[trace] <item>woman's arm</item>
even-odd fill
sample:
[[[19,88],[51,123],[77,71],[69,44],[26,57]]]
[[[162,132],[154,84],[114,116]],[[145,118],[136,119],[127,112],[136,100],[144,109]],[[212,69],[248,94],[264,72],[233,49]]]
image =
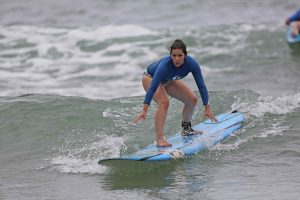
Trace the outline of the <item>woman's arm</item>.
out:
[[[217,120],[211,111],[211,108],[208,101],[209,99],[208,91],[203,78],[201,71],[200,66],[194,61],[191,66],[192,68],[192,73],[194,77],[196,83],[201,97],[202,99],[203,104],[205,107],[204,115],[209,118],[213,122],[217,122]]]
[[[286,24],[289,25],[290,22],[299,21],[300,21],[300,9],[297,11],[286,20]]]

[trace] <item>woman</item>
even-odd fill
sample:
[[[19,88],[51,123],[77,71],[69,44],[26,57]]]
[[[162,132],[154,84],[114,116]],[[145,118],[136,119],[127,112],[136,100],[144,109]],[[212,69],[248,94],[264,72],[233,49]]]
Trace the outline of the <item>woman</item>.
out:
[[[287,18],[285,22],[287,24],[285,25],[290,25],[292,22],[292,30],[291,32],[292,36],[297,37],[295,36],[299,35],[300,27],[300,9],[297,11],[292,15],[288,18]]]
[[[192,72],[200,93],[205,110],[205,116],[209,117],[214,122],[218,121],[212,113],[208,101],[208,92],[203,79],[200,68],[196,61],[191,57],[187,55],[186,46],[183,41],[176,39],[170,47],[170,56],[163,57],[161,60],[150,65],[144,73],[142,80],[143,86],[146,92],[144,103],[143,111],[139,114],[135,120],[135,122],[146,119],[148,108],[152,99],[158,104],[158,107],[155,115],[156,145],[163,147],[172,145],[164,137],[164,128],[166,120],[169,103],[168,95],[184,103],[182,114],[183,118],[182,125],[183,130],[181,135],[198,134],[202,133],[198,131],[194,131],[191,127],[191,121],[194,109],[197,102],[197,97],[181,79],[188,75],[189,72]]]

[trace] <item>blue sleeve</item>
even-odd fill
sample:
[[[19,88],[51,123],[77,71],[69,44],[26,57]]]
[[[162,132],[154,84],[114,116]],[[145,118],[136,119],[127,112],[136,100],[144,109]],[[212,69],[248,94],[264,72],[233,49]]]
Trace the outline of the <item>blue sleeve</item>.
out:
[[[299,10],[295,12],[292,16],[289,17],[289,20],[292,22],[300,20],[300,8]]]
[[[191,71],[192,73],[198,88],[200,95],[202,99],[203,105],[207,105],[209,100],[209,97],[207,89],[202,75],[200,67],[197,62],[192,59],[191,60],[191,65],[190,63]]]
[[[152,79],[152,81],[147,91],[145,96],[144,103],[150,105],[152,99],[159,85],[164,78],[166,73],[167,73],[167,67],[166,67],[164,62],[161,62],[158,66],[156,70]]]

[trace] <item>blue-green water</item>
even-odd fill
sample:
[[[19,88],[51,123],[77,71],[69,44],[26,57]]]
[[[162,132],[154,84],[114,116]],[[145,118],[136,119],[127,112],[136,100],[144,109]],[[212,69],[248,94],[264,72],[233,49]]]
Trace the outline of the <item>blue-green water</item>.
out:
[[[161,2],[152,0],[137,2],[129,0],[123,1],[73,1],[65,0],[57,2],[32,0],[28,1],[2,1],[0,10],[0,199],[248,199],[298,199],[300,184],[300,124],[300,54],[286,45],[284,19],[300,6],[292,1],[216,1]],[[150,108],[147,121],[132,125],[132,119],[141,111],[144,95],[141,83],[141,74],[147,65],[168,53],[168,47],[175,38],[182,38],[188,46],[188,53],[199,61],[210,95],[210,103],[215,114],[226,112],[236,109],[246,113],[246,120],[242,129],[226,142],[188,159],[160,165],[138,166],[132,169],[117,172],[97,164],[97,160],[133,152],[155,141],[154,119],[155,103]],[[165,131],[167,137],[180,130],[182,104],[172,98]],[[194,122],[204,120],[200,103],[194,114]],[[183,80],[198,93],[193,78],[190,76]]]

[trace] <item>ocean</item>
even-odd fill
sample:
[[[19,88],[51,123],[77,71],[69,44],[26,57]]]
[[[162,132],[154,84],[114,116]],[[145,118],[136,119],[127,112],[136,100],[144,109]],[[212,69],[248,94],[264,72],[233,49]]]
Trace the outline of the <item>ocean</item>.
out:
[[[299,2],[288,0],[243,1],[239,0],[218,1],[188,0],[183,2],[167,0],[163,1],[151,0],[140,1],[126,0],[88,0],[84,1],[72,0],[51,1],[47,0],[0,0],[0,199],[7,200],[51,200],[82,199],[86,200],[135,199],[193,200],[200,199],[287,200],[300,199],[300,52],[287,46],[284,20],[300,7]],[[242,128],[226,141],[190,158],[167,164],[154,166],[150,164],[119,172],[97,164],[98,160],[134,152],[154,142],[155,138],[154,116],[155,104],[151,104],[146,121],[136,124],[131,122],[142,109],[145,92],[141,84],[142,73],[147,66],[161,57],[169,54],[169,46],[178,37],[187,44],[188,53],[199,62],[209,93],[212,110],[215,115],[237,109],[245,114],[246,119]],[[182,104],[171,98],[165,133],[167,138],[180,130]],[[193,118],[193,123],[203,121],[203,107],[199,99]],[[200,96],[193,78],[189,75],[183,80]]]

